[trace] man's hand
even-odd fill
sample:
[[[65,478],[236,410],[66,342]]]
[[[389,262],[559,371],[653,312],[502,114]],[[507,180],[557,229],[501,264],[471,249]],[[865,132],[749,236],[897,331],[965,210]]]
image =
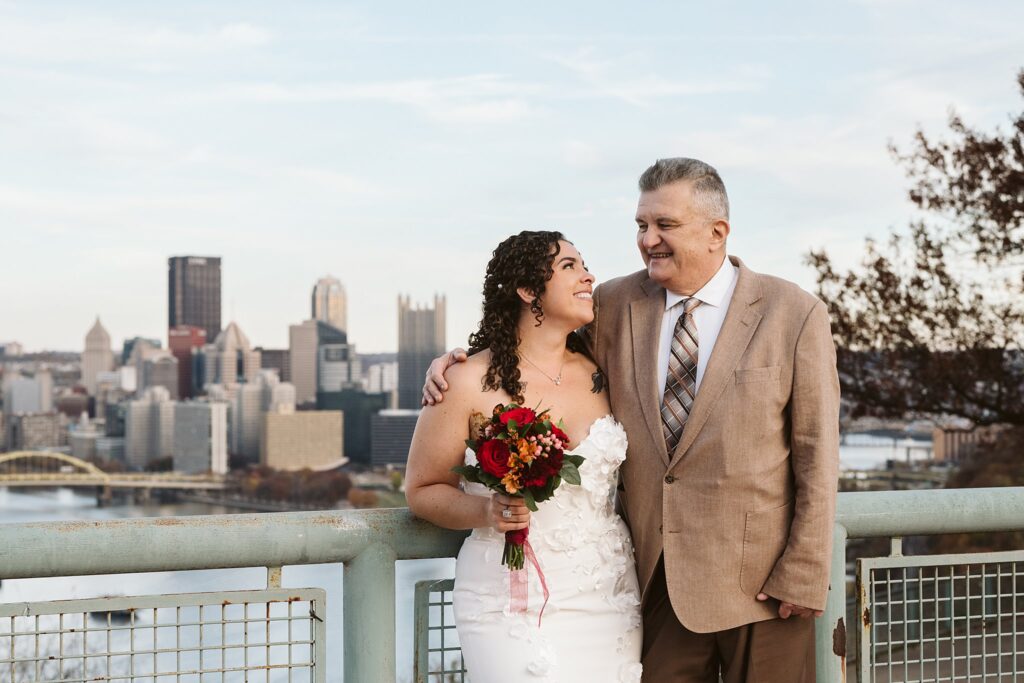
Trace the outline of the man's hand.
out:
[[[422,393],[421,406],[431,406],[443,401],[443,393],[449,389],[444,378],[444,372],[453,364],[467,360],[468,356],[465,350],[461,348],[457,348],[433,360],[428,368]]]
[[[819,610],[815,610],[788,602],[784,601],[780,601],[778,613],[780,618],[786,619],[792,616],[798,616],[802,618],[812,617],[810,616],[818,617],[822,616],[823,611]],[[769,599],[768,595],[762,592],[757,595],[757,600],[764,602]]]

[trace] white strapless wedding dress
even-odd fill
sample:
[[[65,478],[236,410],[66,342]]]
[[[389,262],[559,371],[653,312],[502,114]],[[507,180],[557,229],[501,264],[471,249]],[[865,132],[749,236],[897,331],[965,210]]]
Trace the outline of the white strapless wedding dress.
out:
[[[593,422],[588,436],[571,452],[586,458],[580,469],[581,485],[564,484],[531,516],[530,541],[548,584],[550,598],[538,628],[538,615],[544,599],[539,577],[529,561],[529,601],[526,615],[509,611],[509,570],[501,564],[504,535],[489,528],[477,529],[466,539],[457,559],[453,610],[470,683],[639,683],[641,676],[640,656],[642,641],[639,593],[629,530],[613,508],[618,469],[625,458],[627,441],[624,429],[609,415]],[[486,496],[491,494],[483,485],[463,482],[467,493]],[[474,452],[466,449],[466,464],[476,464]]]

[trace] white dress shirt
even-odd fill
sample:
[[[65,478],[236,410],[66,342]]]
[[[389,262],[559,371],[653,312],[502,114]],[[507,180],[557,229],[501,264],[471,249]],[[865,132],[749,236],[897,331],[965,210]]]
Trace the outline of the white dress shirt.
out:
[[[697,331],[698,357],[696,379],[696,390],[698,390],[723,323],[738,279],[738,268],[726,257],[717,273],[699,290],[693,296],[702,302],[692,313]],[[659,404],[663,395],[667,377],[670,351],[676,323],[684,308],[682,302],[689,297],[666,291],[666,302],[661,327],[658,363]]]

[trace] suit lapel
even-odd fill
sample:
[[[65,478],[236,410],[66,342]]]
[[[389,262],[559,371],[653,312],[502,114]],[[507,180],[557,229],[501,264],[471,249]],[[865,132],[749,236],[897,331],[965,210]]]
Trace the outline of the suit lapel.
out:
[[[664,290],[648,279],[642,285],[645,296],[633,300],[630,304],[630,322],[632,338],[632,363],[634,368],[636,387],[640,405],[658,454],[665,466],[669,464],[668,454],[662,433],[660,410],[660,397],[657,385],[657,363],[659,348],[660,327],[665,305]]]
[[[762,317],[760,310],[761,290],[757,275],[745,267],[737,257],[729,257],[739,269],[738,280],[723,324],[715,343],[714,348],[680,440],[673,454],[672,467],[676,466],[683,458],[709,417],[716,402],[730,382],[734,381],[734,372],[746,349]]]

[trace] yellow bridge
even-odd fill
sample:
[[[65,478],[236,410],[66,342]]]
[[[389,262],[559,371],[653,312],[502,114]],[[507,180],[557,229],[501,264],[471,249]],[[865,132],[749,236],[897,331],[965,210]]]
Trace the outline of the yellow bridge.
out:
[[[226,487],[223,477],[211,474],[186,474],[170,472],[107,472],[92,463],[63,453],[42,451],[18,451],[0,455],[0,487],[98,487],[108,492],[114,489],[143,489],[220,490]]]

